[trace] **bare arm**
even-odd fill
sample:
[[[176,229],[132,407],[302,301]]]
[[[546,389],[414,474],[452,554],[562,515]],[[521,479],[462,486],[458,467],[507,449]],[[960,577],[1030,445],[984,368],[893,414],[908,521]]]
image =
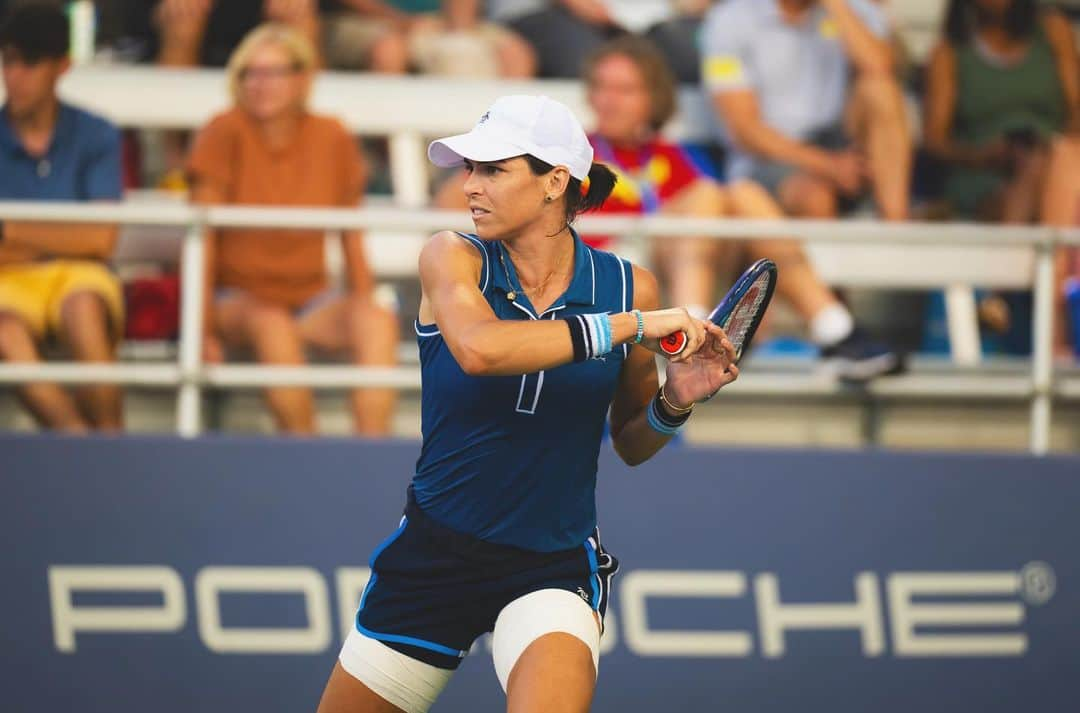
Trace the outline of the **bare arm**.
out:
[[[658,390],[658,380],[655,358],[648,350],[632,346],[628,359],[624,363],[610,413],[610,422],[613,446],[621,458],[629,465],[637,465],[651,458],[671,440],[671,436],[657,432],[648,424],[648,410]],[[730,363],[735,348],[717,326],[709,324],[710,335],[706,344],[688,362],[668,364],[668,382],[665,386],[667,398],[672,399],[680,406],[687,406],[734,381],[738,376],[738,368]],[[635,307],[644,311],[655,309],[659,301],[659,290],[654,276],[645,269],[634,266],[634,293]],[[661,404],[667,416],[674,418],[679,415]]]
[[[443,0],[442,5],[447,22],[451,29],[458,30],[464,30],[474,27],[477,23],[480,16],[480,5],[479,0]]]
[[[751,89],[736,89],[734,90],[713,92],[713,102],[716,112],[723,120],[736,143],[745,150],[767,159],[788,162],[814,174],[829,175],[830,157],[828,153],[817,148],[788,137],[773,128],[763,121],[756,95]]]
[[[66,223],[62,224],[38,222],[5,221],[3,228],[3,240],[11,246],[25,249],[44,256],[99,259],[106,260],[112,255],[118,235],[118,229],[113,225]]]
[[[1005,161],[1007,152],[1004,147],[977,147],[956,142],[951,135],[957,97],[955,49],[942,41],[933,49],[927,69],[926,91],[924,101],[924,145],[929,154],[943,162],[977,168],[989,168],[998,160]]]
[[[887,74],[893,71],[894,61],[892,48],[888,40],[876,36],[849,6],[846,0],[821,0],[822,4],[836,23],[841,40],[848,56],[859,72],[869,74]]]
[[[613,448],[627,465],[637,465],[649,459],[671,440],[671,436],[661,434],[652,429],[647,423],[646,410],[657,391],[659,383],[655,358],[652,352],[635,345],[630,348],[629,355],[623,365],[609,417]],[[659,304],[659,290],[655,277],[648,271],[634,265],[634,307],[644,311],[656,309]]]
[[[375,280],[367,258],[364,243],[364,235],[362,231],[345,231],[341,237],[342,250],[344,255],[347,280],[352,293],[358,295],[371,296],[374,290]]]
[[[1067,108],[1067,131],[1080,133],[1080,65],[1076,43],[1072,28],[1067,18],[1058,11],[1050,11],[1045,17],[1044,22],[1046,33],[1053,50]]]
[[[563,320],[501,320],[495,314],[478,287],[482,260],[475,247],[454,233],[445,231],[435,235],[424,248],[420,257],[420,272],[422,291],[420,314],[422,323],[434,320],[451,352],[464,371],[471,375],[520,375],[557,367],[573,361],[574,353],[569,329]],[[687,349],[675,359],[686,360],[704,343],[704,332],[699,322],[689,317],[683,308],[651,312],[645,316],[645,335],[654,347],[658,338],[683,329],[689,337]],[[637,329],[637,319],[631,312],[610,315],[613,345],[619,345],[634,340]]]
[[[444,232],[434,235],[420,255],[420,274],[423,293],[421,312],[431,314],[451,352],[464,371],[472,375],[515,375],[531,373],[567,364],[573,360],[573,348],[568,327],[562,320],[521,321],[499,320],[478,288],[483,260],[474,246],[452,232]],[[636,324],[632,315],[617,315],[612,318],[613,340],[619,344],[635,336]]]

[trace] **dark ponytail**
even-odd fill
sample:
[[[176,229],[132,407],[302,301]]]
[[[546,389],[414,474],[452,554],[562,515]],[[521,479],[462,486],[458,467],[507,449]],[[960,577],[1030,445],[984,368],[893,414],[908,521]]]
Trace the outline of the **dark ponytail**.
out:
[[[617,181],[616,174],[604,164],[594,162],[589,169],[587,191],[582,194],[580,181],[575,190],[568,195],[568,215],[573,203],[571,221],[580,213],[598,209],[610,195]],[[571,185],[568,189],[569,191],[575,187]],[[577,196],[577,201],[573,200]]]
[[[610,195],[617,180],[615,173],[604,164],[593,162],[590,168],[587,179],[588,183],[586,191],[582,190],[583,181],[571,176],[566,190],[565,197],[566,224],[571,224],[581,213],[599,208]],[[524,155],[534,175],[544,175],[555,169],[553,166],[531,155]]]

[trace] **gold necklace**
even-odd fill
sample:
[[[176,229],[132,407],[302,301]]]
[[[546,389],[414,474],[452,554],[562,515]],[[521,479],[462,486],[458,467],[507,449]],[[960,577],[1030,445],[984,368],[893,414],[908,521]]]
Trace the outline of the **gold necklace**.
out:
[[[527,288],[519,281],[519,287],[521,292],[527,297],[531,295],[536,296],[544,292],[548,284],[561,267],[562,261],[560,256],[560,260],[546,278],[538,285],[531,288]],[[513,288],[513,282],[511,278],[503,256],[504,249],[499,249],[499,259],[506,278],[507,284]],[[517,292],[512,288],[506,295],[507,299],[512,302],[516,300]]]

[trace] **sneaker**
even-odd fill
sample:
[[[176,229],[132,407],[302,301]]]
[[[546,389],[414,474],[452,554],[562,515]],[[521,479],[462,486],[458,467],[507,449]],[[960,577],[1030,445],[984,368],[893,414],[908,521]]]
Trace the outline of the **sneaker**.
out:
[[[871,380],[879,376],[901,373],[905,367],[903,356],[886,344],[873,339],[857,326],[847,338],[836,344],[821,350],[821,357],[835,372],[838,377],[846,381],[863,382]]]

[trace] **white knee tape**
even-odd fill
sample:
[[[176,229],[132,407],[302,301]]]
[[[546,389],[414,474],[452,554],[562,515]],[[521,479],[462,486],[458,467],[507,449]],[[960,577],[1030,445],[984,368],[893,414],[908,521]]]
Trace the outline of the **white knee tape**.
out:
[[[352,629],[339,653],[339,660],[344,670],[378,695],[407,713],[426,713],[452,677],[453,671],[440,668],[412,658]]]
[[[600,633],[594,610],[578,596],[568,591],[559,589],[546,589],[533,592],[515,600],[503,608],[496,620],[492,641],[494,666],[502,688],[506,692],[511,671],[525,649],[534,641],[545,634],[557,632],[570,634],[584,642],[590,649],[594,666],[594,671],[598,671]]]

